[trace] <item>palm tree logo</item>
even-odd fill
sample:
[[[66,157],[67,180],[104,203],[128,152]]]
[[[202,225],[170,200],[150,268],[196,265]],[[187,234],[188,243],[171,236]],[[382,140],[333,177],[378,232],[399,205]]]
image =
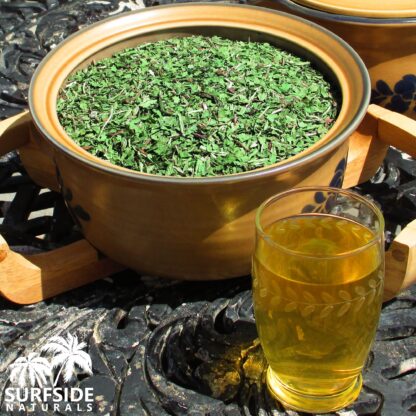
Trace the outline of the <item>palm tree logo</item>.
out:
[[[10,375],[9,377],[11,382],[17,384],[22,388],[30,386],[30,387],[34,387],[37,385],[42,388],[44,386],[50,383],[52,378],[52,367],[46,358],[40,357],[38,353],[31,352],[27,357],[20,357],[15,362],[10,365]]]
[[[48,343],[41,348],[41,352],[52,353],[51,368],[54,369],[60,367],[53,384],[54,388],[57,384],[62,373],[65,384],[69,382],[78,374],[84,373],[85,374],[92,375],[92,364],[90,356],[83,349],[87,346],[85,342],[79,342],[77,336],[72,336],[69,332],[66,338],[59,336],[55,336],[50,339]]]

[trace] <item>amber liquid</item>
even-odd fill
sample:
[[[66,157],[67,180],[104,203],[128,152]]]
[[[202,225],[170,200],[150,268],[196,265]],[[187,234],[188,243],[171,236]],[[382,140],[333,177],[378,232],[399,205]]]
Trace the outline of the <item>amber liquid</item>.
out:
[[[383,289],[383,277],[384,267],[381,243],[367,244],[374,240],[374,235],[369,229],[353,221],[328,215],[306,214],[277,221],[264,230],[270,237],[269,242],[259,237],[253,261],[253,292],[256,324],[264,353],[273,372],[286,387],[306,395],[333,395],[342,392],[354,383],[361,371],[369,352],[379,319]]]

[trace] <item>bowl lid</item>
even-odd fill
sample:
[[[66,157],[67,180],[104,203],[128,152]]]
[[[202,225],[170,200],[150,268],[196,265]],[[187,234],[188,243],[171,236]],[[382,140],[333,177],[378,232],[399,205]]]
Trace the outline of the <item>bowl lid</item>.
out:
[[[312,8],[336,14],[365,17],[378,18],[405,18],[416,17],[416,0],[397,0],[391,1],[369,0],[294,0],[294,2],[310,8]]]

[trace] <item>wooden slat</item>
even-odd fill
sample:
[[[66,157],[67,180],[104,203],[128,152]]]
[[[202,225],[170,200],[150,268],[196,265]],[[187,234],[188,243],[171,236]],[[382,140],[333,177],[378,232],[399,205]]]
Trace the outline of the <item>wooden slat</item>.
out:
[[[393,298],[400,291],[416,283],[416,220],[414,220],[403,229],[401,233],[395,238],[386,254],[386,268],[385,272],[386,276],[385,282],[384,299],[387,300]]]
[[[368,114],[376,119],[378,124],[378,138],[386,144],[393,146],[410,155],[416,158],[416,121],[401,114],[391,111],[379,106],[373,104],[369,106],[367,114]]]
[[[381,141],[377,138],[378,130],[378,121],[372,115],[367,114],[356,131],[349,137],[349,148],[346,171],[344,175],[343,188],[346,189],[350,188],[366,181],[373,177],[386,155],[389,145]]]
[[[0,293],[6,298],[17,304],[28,304],[40,301],[81,286],[124,269],[125,267],[114,262],[105,257],[100,257],[98,253],[85,239],[52,251],[26,257],[11,251],[4,240],[0,235]]]
[[[25,144],[29,142],[29,130],[28,123],[31,118],[28,111],[25,111],[15,116],[9,118],[0,122],[0,156],[5,154],[13,150],[17,149]]]

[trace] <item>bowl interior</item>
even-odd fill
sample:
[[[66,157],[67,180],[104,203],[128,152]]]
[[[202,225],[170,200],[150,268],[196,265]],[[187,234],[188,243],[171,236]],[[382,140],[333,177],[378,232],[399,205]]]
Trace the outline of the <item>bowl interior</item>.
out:
[[[339,81],[336,75],[329,65],[318,56],[303,48],[299,45],[293,42],[283,38],[278,38],[267,33],[257,32],[249,30],[236,28],[201,26],[193,28],[187,28],[176,30],[168,30],[158,31],[123,41],[117,43],[94,53],[74,68],[68,76],[76,72],[89,66],[90,64],[111,56],[116,53],[127,48],[135,47],[140,44],[159,41],[159,40],[197,35],[210,36],[218,36],[233,40],[257,42],[265,42],[295,54],[311,62],[316,69],[321,72],[332,85],[337,102],[340,108],[342,101],[342,95]],[[326,134],[317,142],[289,159],[295,160],[305,154],[309,154],[316,148],[321,146],[330,139],[330,135]],[[274,164],[275,165],[283,163],[288,159]],[[255,170],[257,170],[269,167],[269,165]],[[66,79],[62,86],[65,87]]]

